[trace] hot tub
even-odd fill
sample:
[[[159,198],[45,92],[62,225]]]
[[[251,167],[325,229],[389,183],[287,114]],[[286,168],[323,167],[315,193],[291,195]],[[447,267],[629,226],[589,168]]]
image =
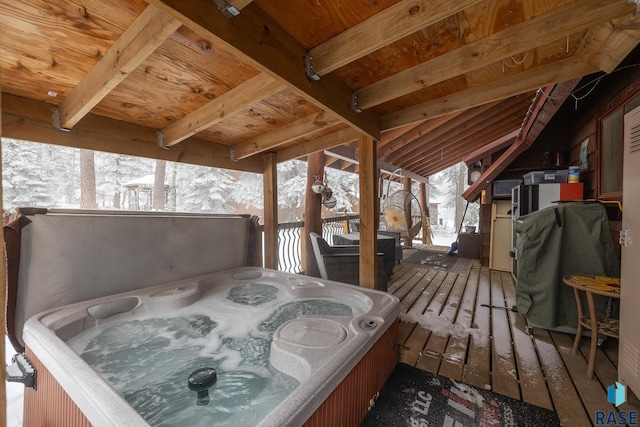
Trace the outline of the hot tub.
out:
[[[25,391],[25,426],[52,423],[59,425],[135,426],[150,425],[229,425],[233,426],[360,425],[375,394],[380,390],[397,361],[397,320],[399,313],[398,298],[386,293],[318,279],[252,267],[241,267],[74,304],[46,311],[30,318],[22,329],[26,352],[37,370],[37,388]],[[197,405],[197,392],[187,388],[189,374],[206,367],[217,370],[217,383],[208,390],[209,404]]]

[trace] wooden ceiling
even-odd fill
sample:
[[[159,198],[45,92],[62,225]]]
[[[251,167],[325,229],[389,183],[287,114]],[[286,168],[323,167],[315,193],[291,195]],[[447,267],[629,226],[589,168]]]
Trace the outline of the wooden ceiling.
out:
[[[357,135],[364,133],[378,140],[378,157],[383,165],[425,177],[456,163],[489,143],[518,133],[538,88],[600,71],[610,73],[640,41],[640,18],[634,18],[636,3],[621,0],[226,0],[0,0],[0,51],[3,122],[3,136],[251,171],[261,171],[261,153],[276,152],[279,162],[326,150],[330,166],[357,172]]]

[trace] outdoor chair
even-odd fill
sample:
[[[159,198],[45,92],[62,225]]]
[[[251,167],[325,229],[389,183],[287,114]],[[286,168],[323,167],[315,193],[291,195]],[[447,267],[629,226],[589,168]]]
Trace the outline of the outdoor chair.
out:
[[[333,246],[329,245],[322,237],[313,232],[309,234],[320,274],[321,278],[355,285],[359,287],[359,246],[355,245]],[[386,291],[387,287],[387,277],[384,271],[384,253],[377,253],[377,272],[376,289]]]
[[[377,234],[388,236],[395,237],[396,240],[395,245],[395,261],[398,265],[403,258],[403,247],[401,243],[401,233],[397,231],[392,231],[378,230]]]

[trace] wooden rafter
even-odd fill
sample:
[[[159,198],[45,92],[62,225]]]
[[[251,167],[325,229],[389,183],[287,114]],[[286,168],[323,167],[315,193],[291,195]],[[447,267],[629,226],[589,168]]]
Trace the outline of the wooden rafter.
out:
[[[359,108],[366,109],[407,94],[424,89],[429,86],[488,65],[495,62],[530,50],[571,34],[585,30],[594,25],[631,13],[635,10],[635,6],[625,2],[605,0],[582,0],[558,8],[454,50],[356,91]],[[539,31],[541,27],[545,28],[544,32]]]
[[[248,106],[281,90],[283,85],[265,74],[261,73],[248,81],[217,98],[193,112],[187,115],[163,129],[162,133],[165,147],[170,147],[193,135],[210,127]]]
[[[60,127],[69,129],[74,126],[120,83],[180,27],[181,23],[166,13],[152,6],[148,6],[137,19],[107,51],[104,55],[63,101],[59,106],[60,120]]]
[[[478,149],[463,157],[462,156],[462,161],[468,165],[476,162],[508,146],[514,142],[520,131],[520,126],[490,143]]]
[[[222,15],[211,0],[149,0],[150,3],[166,11],[195,32],[206,38],[214,38],[222,42],[220,47],[228,51],[291,88],[297,93],[310,99],[322,109],[332,113],[343,119],[347,124],[376,139],[380,139],[379,116],[373,111],[358,113],[351,108],[352,91],[335,76],[331,75],[318,82],[310,82],[302,70],[302,59],[306,53],[305,49],[281,28],[277,23],[254,4],[247,5],[239,16],[230,19]]]
[[[428,133],[451,120],[462,112],[454,112],[454,113],[444,116],[439,117],[419,123],[416,126],[392,139],[387,141],[384,138],[379,145],[378,151],[378,155],[383,158],[387,155],[404,146],[410,143],[419,137]]]
[[[401,1],[357,25],[352,27],[310,50],[310,57],[312,58],[313,72],[319,76],[323,76],[341,67],[419,30],[442,20],[480,2],[482,0],[465,0],[452,3],[448,0],[415,0],[411,1]]]
[[[337,146],[358,140],[359,133],[355,130],[351,128],[346,128],[321,137],[315,138],[311,140],[287,147],[278,151],[278,161],[279,163],[290,160],[303,157],[313,153],[319,152]]]
[[[417,138],[413,141],[398,148],[386,156],[387,161],[401,163],[409,157],[414,157],[415,155],[431,149],[431,141],[438,141],[444,137],[450,138],[459,132],[461,124],[466,126],[466,121],[476,121],[478,117],[486,118],[488,112],[497,106],[499,111],[503,111],[505,107],[500,108],[500,103],[493,103],[478,106],[466,111],[464,115],[459,115],[454,118],[443,123],[431,132],[425,134]]]
[[[460,163],[462,157],[466,156],[478,147],[478,143],[474,144],[470,143],[468,139],[462,139],[457,141],[449,141],[449,143],[441,146],[442,151],[433,151],[426,153],[423,161],[419,163],[407,166],[416,168],[416,172],[427,176],[437,172],[443,168],[446,168],[455,164]],[[512,118],[512,119],[499,124],[499,126],[483,131],[486,141],[490,141],[506,133],[515,126],[521,125],[522,121],[521,119]]]
[[[270,132],[242,142],[233,146],[233,158],[240,160],[262,152],[268,151],[288,142],[314,133],[321,129],[333,126],[340,123],[340,119],[324,111],[322,111],[317,114],[311,115],[298,120],[286,126],[282,127]]]
[[[531,68],[521,73],[508,76],[483,84],[473,87],[396,112],[383,115],[381,121],[383,129],[390,129],[427,118],[438,117],[452,112],[465,110],[474,106],[506,98],[514,95],[536,90],[548,83],[557,83],[590,74],[597,71],[593,66],[575,58],[572,57],[553,63]]]

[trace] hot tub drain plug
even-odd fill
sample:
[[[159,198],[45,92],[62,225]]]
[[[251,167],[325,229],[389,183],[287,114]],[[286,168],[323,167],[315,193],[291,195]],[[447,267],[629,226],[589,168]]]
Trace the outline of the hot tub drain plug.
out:
[[[191,373],[188,379],[188,388],[197,392],[197,405],[207,405],[209,402],[209,396],[208,389],[214,385],[217,381],[217,373],[215,369],[206,367],[199,369]]]

